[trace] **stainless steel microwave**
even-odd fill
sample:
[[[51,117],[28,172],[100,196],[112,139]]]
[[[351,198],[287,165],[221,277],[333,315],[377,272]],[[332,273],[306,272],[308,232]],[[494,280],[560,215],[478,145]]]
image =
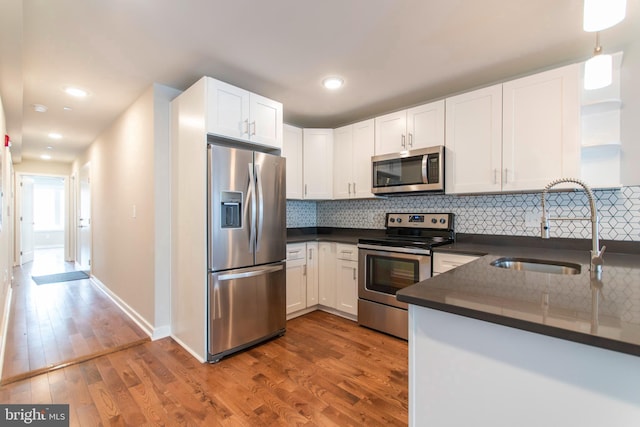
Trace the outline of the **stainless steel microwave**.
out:
[[[372,156],[372,193],[378,195],[404,195],[408,193],[444,192],[444,146],[435,146],[426,148],[376,156]]]

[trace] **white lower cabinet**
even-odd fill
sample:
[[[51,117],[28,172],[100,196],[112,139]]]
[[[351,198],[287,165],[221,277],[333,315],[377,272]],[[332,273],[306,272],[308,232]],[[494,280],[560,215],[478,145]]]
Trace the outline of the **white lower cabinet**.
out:
[[[306,308],[307,297],[306,294],[306,283],[307,269],[305,251],[306,253],[306,243],[287,244],[286,277],[286,311],[287,315]]]
[[[356,245],[350,245],[338,244],[336,252],[337,253],[336,270],[337,301],[336,308],[338,310],[356,316],[357,316],[357,305],[358,301],[357,288],[357,276],[358,272],[357,249]]]
[[[319,242],[319,266],[318,270],[319,288],[319,303],[323,306],[336,309],[336,243],[332,242]]]
[[[287,317],[290,319],[309,312],[317,308],[355,320],[357,316],[357,247],[353,245],[341,244],[333,242],[307,242],[287,245]]]
[[[433,252],[433,264],[432,277],[442,273],[446,272],[450,270],[479,258],[479,256],[474,255]]]

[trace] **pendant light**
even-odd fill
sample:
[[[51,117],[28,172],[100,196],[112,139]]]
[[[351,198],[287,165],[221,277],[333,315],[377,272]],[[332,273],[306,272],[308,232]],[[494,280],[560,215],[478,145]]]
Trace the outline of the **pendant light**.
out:
[[[585,62],[584,79],[584,89],[591,90],[602,88],[612,84],[612,56],[607,54],[603,54],[599,41],[599,33],[596,33],[596,45],[594,49],[593,57]]]
[[[611,27],[622,21],[625,17],[626,13],[626,0],[584,0],[584,16],[583,25],[584,31],[591,32],[597,32]]]
[[[606,87],[612,83],[612,59],[611,55],[603,54],[599,38],[599,31],[612,27],[623,20],[626,14],[626,0],[584,0],[584,6],[583,27],[586,32],[596,32],[596,42],[593,57],[585,62],[584,83],[585,90],[591,90]]]

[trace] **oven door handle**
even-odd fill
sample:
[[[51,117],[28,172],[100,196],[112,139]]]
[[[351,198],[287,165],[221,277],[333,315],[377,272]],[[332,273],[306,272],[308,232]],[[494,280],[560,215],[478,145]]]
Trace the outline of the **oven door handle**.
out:
[[[364,244],[359,244],[356,246],[360,249],[365,249],[377,251],[392,252],[409,254],[420,255],[424,255],[428,256],[431,254],[430,250],[426,249],[415,248],[395,247],[382,246],[378,245]]]

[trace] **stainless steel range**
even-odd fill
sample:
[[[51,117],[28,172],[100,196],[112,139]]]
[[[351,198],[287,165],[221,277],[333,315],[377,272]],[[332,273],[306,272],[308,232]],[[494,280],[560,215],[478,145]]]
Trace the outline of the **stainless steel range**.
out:
[[[407,304],[397,301],[395,294],[398,290],[431,277],[431,247],[451,243],[455,240],[454,223],[454,215],[450,213],[387,213],[386,218],[386,237],[359,239],[358,246],[359,250],[358,305],[358,324],[405,339],[408,339],[408,319]]]

